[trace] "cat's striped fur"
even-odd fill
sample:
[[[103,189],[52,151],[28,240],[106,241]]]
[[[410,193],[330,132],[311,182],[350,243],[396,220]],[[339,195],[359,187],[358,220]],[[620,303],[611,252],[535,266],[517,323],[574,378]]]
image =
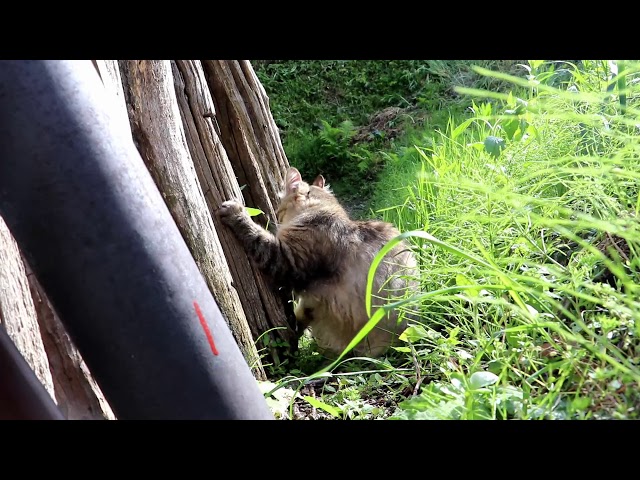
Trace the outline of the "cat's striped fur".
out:
[[[258,266],[277,283],[293,290],[297,302],[295,310],[296,319],[305,327],[309,327],[319,347],[334,356],[343,350],[368,320],[365,307],[365,293],[368,270],[374,257],[384,244],[399,233],[391,224],[379,221],[355,221],[351,219],[319,175],[311,185],[303,181],[297,169],[289,168],[286,173],[283,197],[277,210],[278,224],[275,235],[256,224],[237,201],[225,201],[218,211],[220,218],[232,231]],[[406,244],[398,244],[378,267],[373,292],[381,298],[374,298],[373,305],[379,305],[403,294],[407,288],[415,288],[414,283],[408,279],[416,265],[414,255]],[[381,355],[406,325],[405,321],[398,322],[397,312],[392,312],[354,349],[356,354],[374,356]]]

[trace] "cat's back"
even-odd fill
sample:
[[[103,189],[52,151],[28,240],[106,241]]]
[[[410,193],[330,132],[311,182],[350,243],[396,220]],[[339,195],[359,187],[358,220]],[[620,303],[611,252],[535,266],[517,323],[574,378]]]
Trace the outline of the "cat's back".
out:
[[[305,245],[305,250],[317,252],[343,252],[352,243],[357,240],[357,234],[351,221],[341,209],[329,205],[322,208],[316,208],[302,212],[285,224],[279,227],[276,235],[284,242],[292,242]]]
[[[363,243],[373,244],[380,247],[399,234],[399,232],[392,224],[377,220],[362,220],[358,221],[354,221],[354,227],[357,231],[360,239]]]

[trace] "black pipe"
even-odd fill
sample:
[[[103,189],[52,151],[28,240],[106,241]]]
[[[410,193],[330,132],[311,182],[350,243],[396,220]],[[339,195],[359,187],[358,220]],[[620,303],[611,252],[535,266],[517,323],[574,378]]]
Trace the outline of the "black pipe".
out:
[[[0,62],[0,212],[118,418],[123,419],[272,419],[271,413],[206,284],[131,139],[90,61],[10,61]],[[194,302],[198,304],[206,323],[201,324]],[[209,343],[205,326],[209,329],[214,344]]]
[[[63,416],[51,397],[21,354],[3,327],[0,324],[0,420],[64,420]]]

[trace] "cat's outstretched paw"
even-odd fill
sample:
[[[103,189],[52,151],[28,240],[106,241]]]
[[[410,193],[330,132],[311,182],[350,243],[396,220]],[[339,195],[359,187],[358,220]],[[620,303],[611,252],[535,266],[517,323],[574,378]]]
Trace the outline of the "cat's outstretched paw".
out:
[[[243,206],[238,202],[234,200],[227,200],[221,204],[217,211],[218,215],[223,222],[228,221],[232,218],[242,214],[244,210]]]

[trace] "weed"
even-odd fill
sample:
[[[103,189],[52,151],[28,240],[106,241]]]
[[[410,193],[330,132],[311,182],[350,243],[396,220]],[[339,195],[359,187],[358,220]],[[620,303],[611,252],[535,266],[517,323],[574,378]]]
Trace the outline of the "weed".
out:
[[[319,358],[279,381],[274,390],[298,383],[300,389],[322,380],[323,384],[294,401],[322,411],[330,418],[459,419],[552,419],[639,418],[640,300],[639,150],[637,137],[640,118],[638,86],[640,67],[636,62],[580,61],[530,61],[498,70],[480,69],[450,70],[455,61],[415,64],[419,80],[404,78],[404,85],[422,85],[410,94],[386,94],[399,108],[420,103],[439,109],[456,102],[468,109],[447,111],[445,121],[436,126],[428,121],[377,147],[379,174],[370,179],[372,214],[396,224],[411,243],[419,259],[421,294],[370,312],[371,320],[359,335],[363,336],[390,307],[413,313],[418,317],[402,335],[402,343],[381,360],[340,358],[332,363]],[[350,126],[326,116],[324,147],[344,165],[326,164],[352,182],[355,158],[347,141],[362,118],[352,114]],[[422,80],[435,78],[447,85],[439,94],[440,99],[421,97],[428,89]],[[363,77],[354,74],[351,84],[363,85]],[[512,75],[517,68],[526,76]]]

